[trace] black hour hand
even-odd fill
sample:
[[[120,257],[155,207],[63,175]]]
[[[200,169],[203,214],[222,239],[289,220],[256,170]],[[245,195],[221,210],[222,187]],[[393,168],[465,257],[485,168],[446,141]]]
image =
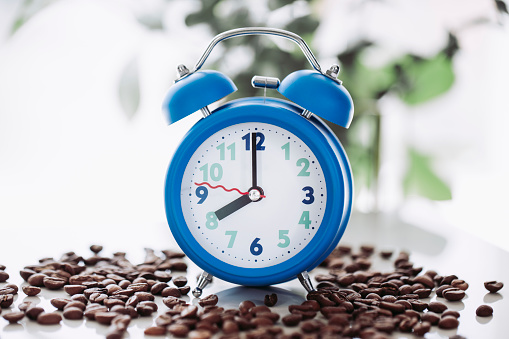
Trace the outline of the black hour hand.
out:
[[[216,211],[215,210],[216,217],[217,215],[218,220],[221,220],[240,209],[253,201],[251,199],[246,193],[246,195],[242,195],[242,196],[233,201]]]

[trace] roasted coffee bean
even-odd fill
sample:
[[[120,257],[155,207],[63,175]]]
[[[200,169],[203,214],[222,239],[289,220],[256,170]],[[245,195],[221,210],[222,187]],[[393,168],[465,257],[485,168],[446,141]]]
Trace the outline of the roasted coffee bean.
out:
[[[356,277],[352,274],[346,274],[342,276],[337,278],[336,282],[341,286],[345,287],[348,286],[356,281],[355,278]]]
[[[95,320],[99,323],[105,325],[110,325],[113,320],[115,317],[119,316],[118,313],[110,312],[98,312],[96,313],[95,314]]]
[[[292,327],[297,326],[303,319],[303,318],[302,314],[289,314],[291,315],[287,315],[282,318],[282,321],[285,326]]]
[[[167,330],[166,329],[165,327],[153,326],[145,329],[144,332],[145,335],[156,335],[160,336],[161,335],[165,335]]]
[[[86,305],[87,303],[88,305],[88,299],[82,294],[76,294],[70,297],[71,301],[78,301]]]
[[[181,293],[178,288],[172,287],[165,287],[161,292],[161,296],[166,297],[181,297]]]
[[[45,274],[39,273],[34,273],[36,274],[32,274],[27,280],[28,284],[32,286],[40,287],[44,287],[43,279],[47,277]]]
[[[433,312],[426,312],[421,315],[421,321],[425,322],[429,322],[432,326],[437,325],[440,320],[440,316],[437,314]]]
[[[273,293],[269,295],[265,295],[264,300],[264,304],[269,307],[275,306],[277,303],[278,299],[277,294]]]
[[[420,299],[426,298],[430,295],[432,290],[430,289],[425,288],[423,289],[418,289],[413,292],[418,295]]]
[[[451,281],[451,286],[458,288],[465,291],[466,290],[468,289],[469,285],[468,283],[463,280],[459,279],[455,279]]]
[[[183,286],[185,287],[180,287],[178,288],[179,290],[182,295],[186,295],[188,294],[190,290],[190,286]]]
[[[184,276],[178,276],[174,278],[173,277],[173,282],[175,286],[180,287],[182,287],[186,285],[187,283],[188,282],[186,277]]]
[[[139,315],[143,317],[150,316],[151,316],[154,311],[152,307],[144,305],[138,305],[137,307],[136,305],[136,310]]]
[[[152,295],[157,295],[161,294],[161,293],[164,289],[168,287],[168,284],[165,282],[158,282],[151,286],[150,293],[154,294]]]
[[[443,297],[443,291],[447,289],[452,288],[452,286],[450,285],[443,285],[439,287],[435,290],[436,295],[439,297]]]
[[[401,332],[411,332],[416,324],[418,323],[418,319],[413,317],[408,317],[410,318],[405,318],[399,323],[398,328]]]
[[[97,254],[103,250],[103,246],[99,245],[92,245],[91,244],[90,249],[93,253]]]
[[[428,310],[436,313],[440,313],[444,312],[448,308],[444,303],[436,301],[435,301],[428,303]]]
[[[259,318],[258,317],[251,319],[251,323],[254,328],[266,327],[271,326],[273,325],[273,321],[268,318]]]
[[[306,320],[301,322],[300,327],[300,328],[303,332],[308,333],[318,332],[319,330],[323,325],[323,323],[317,320],[313,320],[315,319],[311,320]]]
[[[414,310],[420,312],[424,311],[428,306],[428,303],[418,300],[409,300],[410,304],[411,303],[413,311]]]
[[[72,296],[76,294],[81,294],[86,288],[85,286],[81,285],[68,285],[64,286],[64,291],[70,295]]]
[[[87,307],[84,313],[84,315],[87,319],[91,320],[95,320],[95,315],[98,313],[102,312],[106,312],[108,311],[107,307],[104,306],[99,304],[91,304],[94,306],[88,307]]]
[[[493,315],[493,309],[491,306],[487,305],[480,305],[476,310],[476,315],[482,317],[488,317]]]
[[[188,333],[188,338],[191,339],[208,339],[212,337],[213,333],[207,330],[193,330]]]
[[[185,304],[185,301],[172,296],[168,296],[162,300],[165,305],[169,308],[171,309],[175,307],[174,306],[182,304]]]
[[[464,298],[465,297],[465,293],[463,290],[456,288],[451,288],[443,291],[443,297],[449,301],[458,301]]]
[[[0,270],[0,283],[6,282],[9,278],[9,274],[3,270]]]
[[[26,310],[25,315],[31,320],[37,320],[38,316],[45,311],[44,310],[42,307],[32,306]]]
[[[413,334],[417,336],[423,336],[430,331],[431,327],[431,324],[428,322],[417,323],[413,328]]]
[[[38,315],[37,319],[37,323],[41,325],[55,325],[60,323],[62,319],[62,317],[59,313],[53,312],[49,313],[42,313]]]
[[[41,292],[41,288],[34,286],[23,286],[22,289],[24,293],[28,296],[34,296],[40,293]]]
[[[380,252],[380,256],[384,259],[388,259],[393,255],[393,251],[389,250],[383,250]]]
[[[3,318],[12,324],[17,322],[24,318],[25,314],[25,313],[20,311],[18,312],[11,312],[3,315]]]
[[[0,289],[0,294],[11,294],[15,295],[18,294],[19,288],[14,284],[8,284],[1,288]]]
[[[199,300],[198,304],[203,307],[206,306],[215,305],[218,303],[218,299],[217,295],[211,294]]]
[[[450,316],[454,316],[452,317],[458,318],[460,317],[460,313],[458,311],[452,310],[447,310],[441,314],[441,317]]]
[[[187,336],[190,331],[189,327],[182,324],[173,324],[169,326],[168,325],[167,329],[170,334],[176,337],[181,338],[187,337]]]
[[[435,286],[434,282],[432,278],[426,275],[422,275],[415,277],[413,280],[414,283],[420,283],[426,287],[431,289],[435,287]]]
[[[458,327],[459,323],[459,322],[456,317],[448,316],[446,317],[441,318],[438,324],[439,328],[446,329],[454,329]]]
[[[239,310],[241,314],[245,314],[249,312],[250,312],[251,309],[256,306],[252,301],[246,300],[247,301],[242,301],[239,306]]]
[[[231,320],[226,320],[227,321],[224,321],[222,326],[222,330],[225,334],[229,334],[238,333],[239,331],[239,329],[238,324]]]
[[[43,279],[43,283],[45,287],[51,290],[57,290],[63,288],[66,283],[67,283],[65,279],[54,277],[48,277],[48,276]]]
[[[393,303],[381,301],[379,305],[380,308],[389,310],[390,311],[394,314],[403,313],[405,310],[405,306],[400,304]]]
[[[130,285],[129,288],[130,289],[134,290],[136,292],[146,292],[149,290],[149,286],[148,283],[134,283]]]
[[[7,308],[11,306],[14,300],[14,296],[11,294],[7,294],[3,295],[0,295],[0,308]]]
[[[82,319],[84,314],[83,310],[77,307],[67,307],[63,312],[63,316],[65,319],[74,320]]]
[[[484,282],[484,285],[487,290],[491,293],[496,293],[501,289],[502,289],[504,285],[503,284],[502,282],[492,281],[491,281]]]

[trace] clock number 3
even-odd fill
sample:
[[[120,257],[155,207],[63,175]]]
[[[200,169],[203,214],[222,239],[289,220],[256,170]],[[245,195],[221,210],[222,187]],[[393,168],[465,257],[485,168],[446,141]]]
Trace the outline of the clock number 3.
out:
[[[314,191],[313,187],[307,186],[302,189],[303,191],[307,191],[306,195],[306,199],[303,199],[302,201],[303,203],[308,205],[313,203],[315,199],[313,195]]]

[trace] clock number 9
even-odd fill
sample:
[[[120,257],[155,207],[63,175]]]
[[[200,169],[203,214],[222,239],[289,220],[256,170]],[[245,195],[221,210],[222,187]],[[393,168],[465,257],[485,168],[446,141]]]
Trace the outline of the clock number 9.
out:
[[[198,198],[200,198],[200,201],[199,199],[198,204],[202,204],[206,199],[208,196],[208,190],[207,188],[203,186],[198,186],[195,192],[195,193]]]
[[[207,228],[212,230],[217,228],[218,226],[218,220],[216,214],[213,212],[208,212],[206,215],[206,219],[205,225]]]
[[[251,254],[255,255],[256,256],[260,255],[262,253],[263,249],[262,245],[257,242],[261,239],[259,238],[255,238],[253,242],[252,242],[250,246],[250,250]]]

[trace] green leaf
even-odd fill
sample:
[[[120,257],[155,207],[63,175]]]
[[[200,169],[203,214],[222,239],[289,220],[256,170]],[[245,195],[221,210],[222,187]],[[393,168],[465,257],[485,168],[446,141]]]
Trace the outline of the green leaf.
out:
[[[133,117],[137,111],[139,106],[140,100],[139,74],[138,63],[137,58],[133,58],[126,66],[123,71],[120,78],[119,85],[119,97],[120,103],[126,115],[129,119]]]
[[[417,59],[408,57],[400,64],[403,78],[401,81],[405,86],[400,88],[400,94],[402,99],[409,105],[416,105],[425,102],[438,96],[448,91],[451,87],[455,79],[453,69],[452,60],[443,53],[439,53],[434,58],[428,59]]]
[[[447,184],[434,173],[431,164],[431,159],[415,150],[416,149],[409,149],[409,167],[403,182],[403,186],[405,195],[417,194],[432,200],[450,200],[452,197],[451,191]]]

